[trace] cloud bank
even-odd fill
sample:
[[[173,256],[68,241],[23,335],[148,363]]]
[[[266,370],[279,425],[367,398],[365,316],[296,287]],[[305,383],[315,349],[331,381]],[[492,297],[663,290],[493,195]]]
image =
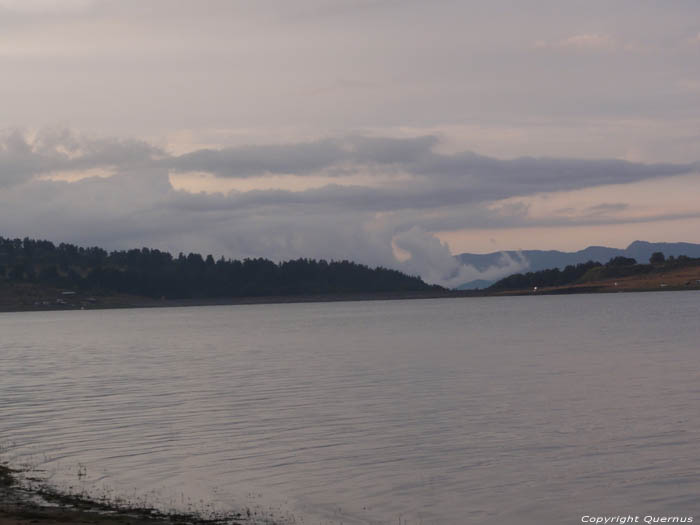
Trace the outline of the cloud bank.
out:
[[[520,227],[549,221],[581,224],[622,221],[616,214],[625,211],[626,204],[603,202],[574,217],[531,218],[527,206],[502,201],[529,195],[643,181],[697,172],[697,164],[643,164],[623,161],[537,158],[495,159],[470,152],[440,153],[436,136],[404,138],[359,136],[328,137],[300,143],[250,145],[218,149],[201,149],[177,156],[141,140],[87,137],[71,131],[54,129],[30,133],[8,129],[0,139],[0,222],[5,236],[26,236],[118,248],[147,245],[171,251],[198,251],[233,257],[268,257],[278,260],[299,257],[350,259],[363,263],[391,267],[422,276],[428,282],[454,286],[472,279],[493,278],[526,268],[524,261],[505,261],[500,267],[484,272],[459,264],[435,232],[472,228]],[[273,188],[212,193],[177,190],[171,182],[171,174],[201,172],[223,180],[289,176],[321,178],[327,182],[319,187],[295,190]],[[378,185],[352,183],[353,175],[382,178]],[[100,177],[89,176],[93,170],[103,170]],[[381,177],[387,174],[400,174],[401,178]]]

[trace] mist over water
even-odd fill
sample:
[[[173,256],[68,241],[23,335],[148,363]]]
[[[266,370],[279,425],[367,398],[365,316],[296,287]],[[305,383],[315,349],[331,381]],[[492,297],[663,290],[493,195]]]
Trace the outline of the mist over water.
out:
[[[1,457],[14,463],[33,462],[54,485],[130,497],[148,495],[153,503],[181,508],[194,504],[288,515],[303,523],[548,524],[580,523],[582,514],[697,515],[700,511],[700,344],[700,293],[665,293],[331,303],[0,314],[0,442],[11,446]]]

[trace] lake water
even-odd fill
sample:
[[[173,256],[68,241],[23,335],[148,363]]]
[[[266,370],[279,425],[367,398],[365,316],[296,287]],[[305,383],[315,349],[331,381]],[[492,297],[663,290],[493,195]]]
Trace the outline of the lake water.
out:
[[[581,515],[697,516],[700,512],[700,292],[662,293],[360,302],[0,314],[0,441],[6,448],[1,457],[16,464],[30,462],[55,486],[139,499],[167,507],[245,508],[310,524],[581,524]]]

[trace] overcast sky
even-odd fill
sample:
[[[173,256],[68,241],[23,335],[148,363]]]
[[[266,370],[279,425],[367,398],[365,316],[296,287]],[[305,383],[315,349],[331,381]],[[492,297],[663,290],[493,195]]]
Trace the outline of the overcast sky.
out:
[[[700,242],[700,3],[696,0],[483,0],[258,0],[254,1],[180,0],[0,0],[0,235],[43,238],[115,248],[150,246],[176,252],[199,251],[232,257],[264,256],[278,260],[301,256],[346,259],[398,268],[448,286],[517,269],[520,262],[506,260],[487,275],[456,263],[451,253],[540,248],[579,249],[592,244],[623,246],[634,240]]]

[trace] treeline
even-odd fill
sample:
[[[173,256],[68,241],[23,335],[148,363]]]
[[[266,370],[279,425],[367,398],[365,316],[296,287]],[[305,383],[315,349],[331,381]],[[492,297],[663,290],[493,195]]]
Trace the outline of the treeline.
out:
[[[605,264],[593,261],[567,266],[562,270],[556,268],[533,272],[514,274],[497,281],[488,289],[494,291],[518,290],[535,288],[563,286],[607,279],[619,278],[671,270],[692,265],[700,265],[700,258],[691,258],[686,256],[670,257],[666,258],[662,252],[656,252],[651,257],[648,264],[638,264],[635,259],[619,256],[611,259]]]
[[[0,281],[35,283],[52,287],[97,293],[114,292],[173,299],[186,298],[214,298],[260,296],[438,290],[442,287],[426,285],[419,277],[409,276],[398,271],[384,268],[373,269],[353,262],[300,259],[278,263],[262,258],[239,260],[220,258],[216,260],[210,255],[204,257],[198,253],[180,254],[176,257],[167,252],[147,248],[108,252],[98,247],[86,248],[64,243],[56,245],[48,241],[26,239],[7,239],[0,237]]]

